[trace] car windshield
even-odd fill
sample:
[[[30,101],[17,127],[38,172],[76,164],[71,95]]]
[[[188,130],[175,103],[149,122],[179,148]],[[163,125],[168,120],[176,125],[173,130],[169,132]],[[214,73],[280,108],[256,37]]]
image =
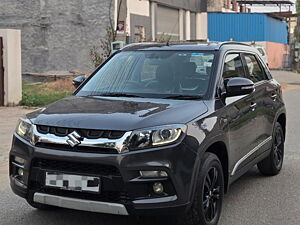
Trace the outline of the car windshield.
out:
[[[125,51],[115,55],[102,67],[95,74],[78,92],[76,96],[94,96],[139,97],[162,98],[186,98],[190,97],[201,98],[207,93],[214,57],[214,53],[210,52],[186,51]]]

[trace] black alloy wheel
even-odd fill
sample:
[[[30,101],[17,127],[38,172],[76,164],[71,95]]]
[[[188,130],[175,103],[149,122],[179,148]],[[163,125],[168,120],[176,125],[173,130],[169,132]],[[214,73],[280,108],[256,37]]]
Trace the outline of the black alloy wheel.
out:
[[[274,164],[277,169],[281,169],[283,162],[284,148],[284,144],[282,132],[281,133],[280,129],[277,129],[275,134],[273,146],[273,150],[274,158],[273,156]]]
[[[184,217],[180,217],[176,224],[185,225],[217,225],[221,214],[222,208],[222,204],[224,193],[224,178],[222,165],[219,159],[215,154],[207,152],[202,157],[198,176],[196,181],[196,188],[191,207]]]
[[[257,164],[259,170],[263,175],[270,176],[278,175],[282,168],[284,157],[284,146],[285,138],[282,126],[277,122],[275,125],[272,138],[272,144],[271,151],[268,157],[263,160]]]
[[[220,205],[220,194],[221,184],[218,170],[214,167],[211,167],[206,176],[205,181],[203,188],[203,208],[205,216],[205,220],[209,223],[213,221],[217,215]]]

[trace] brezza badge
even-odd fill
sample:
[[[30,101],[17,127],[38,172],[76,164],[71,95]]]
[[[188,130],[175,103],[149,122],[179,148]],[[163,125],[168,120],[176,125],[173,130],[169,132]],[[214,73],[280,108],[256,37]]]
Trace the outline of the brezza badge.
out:
[[[80,144],[82,142],[79,140],[83,138],[75,131],[73,132],[69,134],[68,133],[68,138],[69,138],[66,142],[72,147],[74,147]]]

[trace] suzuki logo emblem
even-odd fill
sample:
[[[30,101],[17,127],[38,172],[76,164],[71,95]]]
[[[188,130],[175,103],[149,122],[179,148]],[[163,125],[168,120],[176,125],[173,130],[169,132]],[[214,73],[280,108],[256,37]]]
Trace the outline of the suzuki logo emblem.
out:
[[[68,133],[68,138],[69,138],[66,142],[72,147],[74,147],[80,144],[81,142],[80,140],[83,138],[75,131],[73,132],[69,134]]]

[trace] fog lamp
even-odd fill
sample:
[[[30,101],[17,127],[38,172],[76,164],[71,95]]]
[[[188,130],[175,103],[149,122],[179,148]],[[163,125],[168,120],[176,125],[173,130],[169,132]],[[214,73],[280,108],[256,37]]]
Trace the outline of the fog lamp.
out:
[[[153,186],[153,190],[155,194],[162,194],[164,190],[164,188],[162,184],[163,183],[158,182],[156,183],[154,183]]]
[[[24,170],[21,168],[19,168],[18,171],[18,175],[22,177],[23,177],[24,173]]]
[[[145,178],[149,178],[164,177],[168,177],[168,176],[167,172],[163,171],[140,171],[140,173],[141,177]]]

